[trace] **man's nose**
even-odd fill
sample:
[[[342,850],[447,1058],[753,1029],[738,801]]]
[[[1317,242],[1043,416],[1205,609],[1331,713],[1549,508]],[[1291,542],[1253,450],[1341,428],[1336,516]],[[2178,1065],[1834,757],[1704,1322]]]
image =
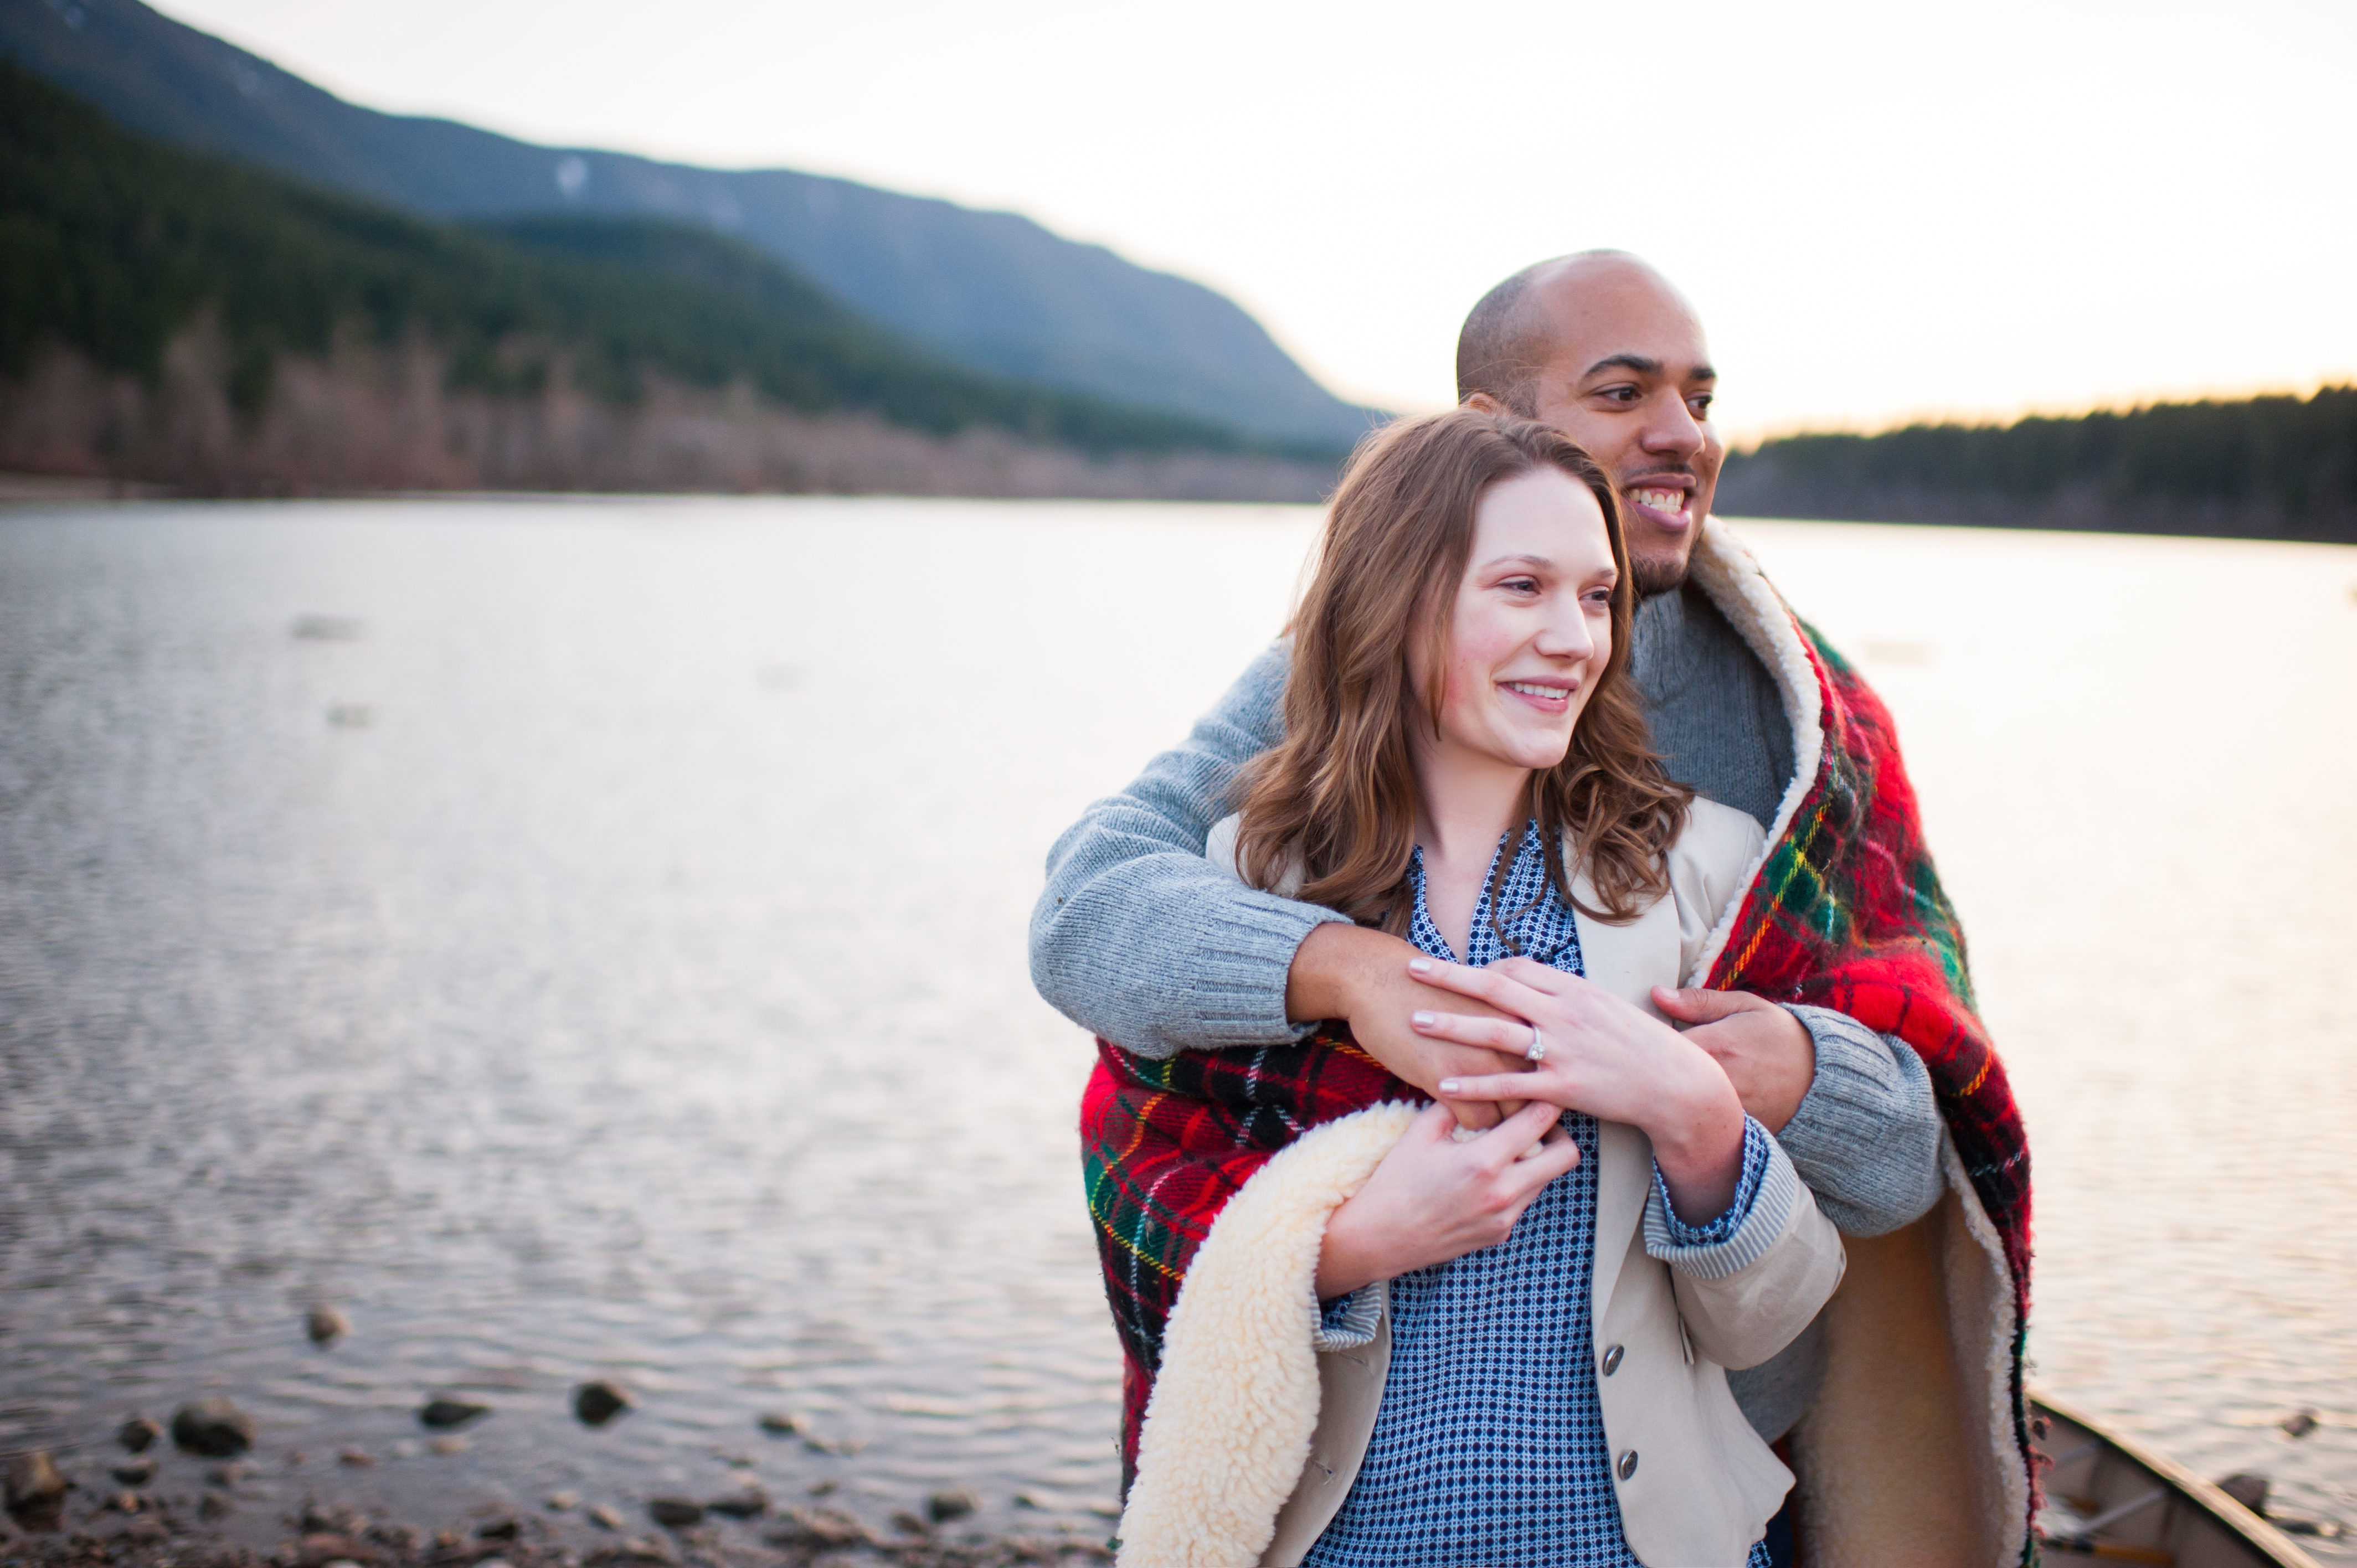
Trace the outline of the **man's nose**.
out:
[[[1672,389],[1652,401],[1641,437],[1641,446],[1649,455],[1674,456],[1684,461],[1701,450],[1706,441],[1706,435],[1681,394]]]

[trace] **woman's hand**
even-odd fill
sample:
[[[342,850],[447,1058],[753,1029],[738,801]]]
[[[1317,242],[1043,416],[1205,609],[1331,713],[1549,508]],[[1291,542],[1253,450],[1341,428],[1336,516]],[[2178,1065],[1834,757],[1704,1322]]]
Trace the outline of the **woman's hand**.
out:
[[[1561,1131],[1556,1106],[1534,1102],[1486,1132],[1459,1143],[1455,1136],[1456,1118],[1446,1105],[1437,1103],[1424,1110],[1357,1193],[1329,1217],[1315,1284],[1319,1298],[1329,1300],[1371,1283],[1501,1243],[1544,1187],[1578,1163],[1578,1145]]]
[[[1454,1014],[1418,1012],[1411,1021],[1417,1031],[1456,1043],[1525,1054],[1536,1029],[1545,1041],[1544,1059],[1527,1071],[1444,1079],[1437,1091],[1445,1097],[1485,1100],[1534,1099],[1639,1128],[1647,1134],[1677,1214],[1690,1223],[1704,1224],[1724,1212],[1736,1193],[1742,1168],[1743,1108],[1726,1073],[1706,1053],[1663,1023],[1581,977],[1518,957],[1478,970],[1418,958],[1408,966],[1426,983],[1469,996],[1528,1024]]]

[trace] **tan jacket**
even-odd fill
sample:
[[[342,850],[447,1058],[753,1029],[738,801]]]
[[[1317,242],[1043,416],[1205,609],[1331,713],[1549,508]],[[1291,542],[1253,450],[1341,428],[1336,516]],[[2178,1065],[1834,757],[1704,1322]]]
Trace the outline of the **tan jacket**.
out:
[[[1121,1532],[1123,1566],[1297,1564],[1347,1496],[1365,1451],[1389,1368],[1388,1323],[1367,1348],[1316,1354],[1315,1268],[1327,1219],[1361,1184],[1414,1117],[1412,1108],[1387,1104],[1313,1130],[1269,1162],[1223,1210],[1196,1257],[1171,1317]],[[1653,1189],[1650,1143],[1634,1127],[1608,1123],[1601,1128],[1593,1299],[1598,1384],[1628,1543],[1648,1568],[1740,1565],[1793,1479],[1745,1421],[1727,1388],[1724,1369],[1756,1365],[1790,1342],[1833,1294],[1845,1268],[1841,1240],[1777,1148],[1745,1232],[1723,1247],[1684,1252],[1669,1242]],[[1763,836],[1750,817],[1699,800],[1670,859],[1672,895],[1624,927],[1575,916],[1587,977],[1649,1012],[1651,986],[1680,984],[1759,860]],[[1233,870],[1234,819],[1215,827],[1206,854]],[[1582,903],[1598,902],[1581,876],[1573,883]]]

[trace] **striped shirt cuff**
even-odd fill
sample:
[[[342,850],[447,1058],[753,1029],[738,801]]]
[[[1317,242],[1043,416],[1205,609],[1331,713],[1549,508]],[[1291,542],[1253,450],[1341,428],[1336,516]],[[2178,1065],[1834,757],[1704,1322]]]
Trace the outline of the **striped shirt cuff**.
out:
[[[1320,1304],[1318,1324],[1313,1338],[1313,1349],[1318,1353],[1361,1348],[1372,1344],[1388,1303],[1388,1281],[1377,1281],[1329,1303]]]
[[[1689,1225],[1676,1216],[1657,1165],[1642,1221],[1646,1253],[1699,1280],[1722,1280],[1754,1263],[1766,1254],[1784,1232],[1800,1185],[1788,1155],[1757,1121],[1746,1116],[1743,1173],[1735,1197],[1726,1212],[1704,1226]]]

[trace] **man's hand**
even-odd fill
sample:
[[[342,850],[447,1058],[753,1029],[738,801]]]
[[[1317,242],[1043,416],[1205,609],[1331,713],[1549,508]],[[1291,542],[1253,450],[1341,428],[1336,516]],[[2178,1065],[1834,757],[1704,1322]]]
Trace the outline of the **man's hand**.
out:
[[[1481,1004],[1416,982],[1408,972],[1408,961],[1422,955],[1412,944],[1375,930],[1331,922],[1318,926],[1299,946],[1288,972],[1286,1015],[1297,1023],[1334,1018],[1347,1020],[1357,1043],[1395,1075],[1431,1094],[1443,1078],[1483,1076],[1519,1069],[1526,1065],[1519,1056],[1454,1045],[1417,1034],[1409,1021],[1415,1012],[1441,1009],[1462,1014],[1487,1014]],[[1450,1104],[1460,1126],[1487,1129],[1520,1108],[1519,1104],[1469,1101]]]
[[[1674,1022],[1684,1026],[1684,1038],[1706,1051],[1725,1070],[1747,1112],[1771,1133],[1780,1133],[1796,1112],[1814,1080],[1814,1044],[1805,1026],[1787,1010],[1754,994],[1738,992],[1654,987],[1652,1000]]]

